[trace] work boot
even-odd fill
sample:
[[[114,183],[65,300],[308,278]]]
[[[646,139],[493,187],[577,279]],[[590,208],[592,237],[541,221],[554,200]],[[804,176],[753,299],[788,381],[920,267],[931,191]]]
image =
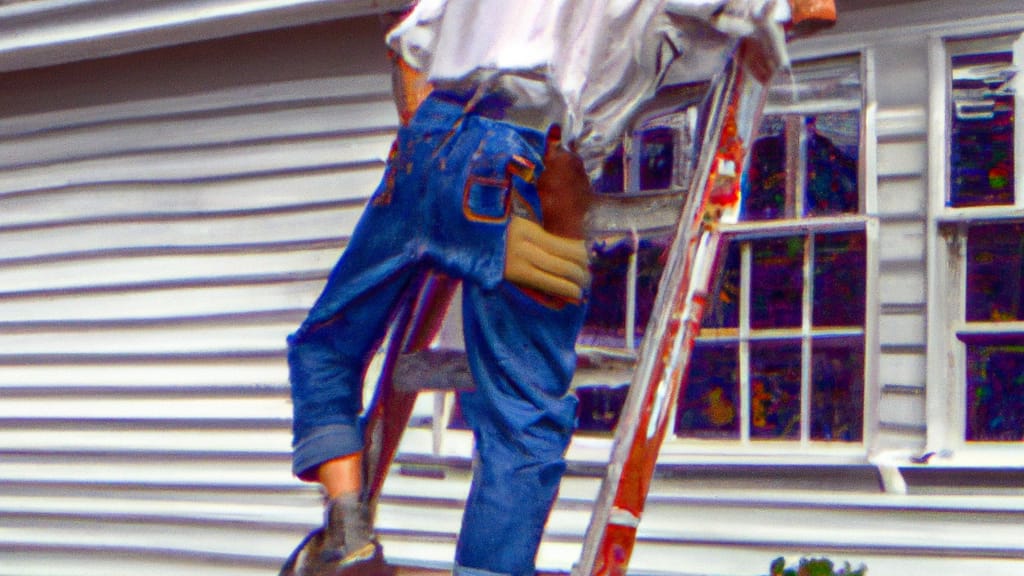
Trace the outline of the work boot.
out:
[[[324,526],[313,531],[302,541],[283,566],[279,576],[391,576],[394,570],[385,563],[381,546],[371,532],[368,506],[354,496],[343,496],[331,500],[326,507]]]

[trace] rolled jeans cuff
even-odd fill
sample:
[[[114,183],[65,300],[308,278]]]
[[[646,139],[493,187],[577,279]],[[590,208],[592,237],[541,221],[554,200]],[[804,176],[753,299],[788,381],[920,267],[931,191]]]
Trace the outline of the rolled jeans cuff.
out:
[[[335,424],[316,428],[307,436],[295,443],[293,450],[293,473],[298,477],[309,480],[315,480],[315,469],[327,461],[361,451],[363,446],[363,440],[361,431],[357,426],[342,424]]]

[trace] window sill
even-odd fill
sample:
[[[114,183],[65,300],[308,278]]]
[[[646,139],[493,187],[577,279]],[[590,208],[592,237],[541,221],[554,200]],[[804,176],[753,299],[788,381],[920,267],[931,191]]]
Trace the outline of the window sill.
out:
[[[985,221],[1011,221],[1024,219],[1024,208],[1008,205],[995,205],[991,206],[953,207],[944,207],[936,217],[936,221],[941,225],[967,224]]]
[[[678,440],[669,438],[663,443],[658,460],[659,467],[688,466],[692,465],[709,466],[755,465],[760,466],[860,466],[869,464],[866,450],[862,444],[830,445],[819,443],[803,446],[796,442],[750,442]],[[584,464],[606,464],[610,455],[612,440],[611,434],[577,433],[570,447],[568,456],[570,460]]]

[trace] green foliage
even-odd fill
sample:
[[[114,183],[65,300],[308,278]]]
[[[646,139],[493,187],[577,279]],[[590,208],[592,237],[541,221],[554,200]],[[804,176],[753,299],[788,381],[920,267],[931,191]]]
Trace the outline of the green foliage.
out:
[[[842,568],[836,569],[832,561],[826,558],[802,558],[797,567],[785,568],[785,558],[780,557],[771,562],[770,576],[866,576],[867,568],[863,564],[856,569],[852,568],[849,562],[845,562]]]

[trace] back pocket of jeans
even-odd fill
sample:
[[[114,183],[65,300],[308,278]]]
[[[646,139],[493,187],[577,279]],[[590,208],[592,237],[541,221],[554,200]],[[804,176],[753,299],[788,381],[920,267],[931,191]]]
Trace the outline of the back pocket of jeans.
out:
[[[463,210],[467,220],[488,223],[503,223],[508,220],[510,209],[510,194],[507,180],[474,176],[470,176],[466,181],[463,198]]]

